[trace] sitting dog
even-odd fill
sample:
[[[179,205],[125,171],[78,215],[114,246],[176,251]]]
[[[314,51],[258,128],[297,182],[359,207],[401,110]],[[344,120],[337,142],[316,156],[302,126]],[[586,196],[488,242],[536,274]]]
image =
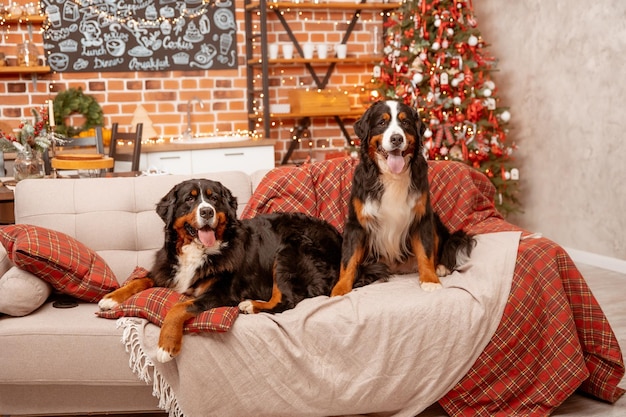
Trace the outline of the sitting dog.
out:
[[[431,208],[428,178],[428,165],[424,157],[421,136],[423,128],[417,111],[403,103],[394,101],[379,101],[371,106],[355,124],[355,132],[361,141],[359,165],[355,168],[347,222],[344,228],[340,277],[332,292],[333,296],[344,295],[353,288],[358,272],[364,265],[382,263],[388,267],[390,273],[404,273],[419,272],[420,286],[426,291],[432,291],[442,287],[438,277],[448,274],[469,256],[474,245],[474,238],[462,231],[450,233]]]
[[[222,306],[237,306],[245,313],[269,312],[276,313],[292,308],[304,298],[329,294],[338,278],[341,248],[341,235],[329,223],[298,213],[278,213],[259,216],[248,220],[238,220],[236,216],[237,202],[229,190],[220,183],[205,179],[186,180],[175,186],[157,205],[156,211],[165,223],[164,246],[157,252],[155,262],[148,277],[136,279],[107,295],[98,304],[104,310],[112,308],[139,292],[153,286],[167,287],[192,296],[189,300],[177,304],[167,313],[160,331],[158,361],[169,361],[180,352],[185,321],[209,309]]]

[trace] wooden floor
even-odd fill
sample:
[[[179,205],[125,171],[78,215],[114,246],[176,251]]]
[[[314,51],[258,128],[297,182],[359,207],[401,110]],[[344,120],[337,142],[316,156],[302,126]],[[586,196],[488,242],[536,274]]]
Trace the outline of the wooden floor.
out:
[[[588,283],[592,291],[606,315],[617,337],[623,353],[626,353],[626,294],[626,275],[590,266],[579,264],[578,267]],[[553,416],[568,417],[626,417],[626,394],[613,405],[577,394],[574,394],[556,410]],[[419,417],[446,417],[447,415],[440,406],[436,404],[419,414]],[[149,414],[118,414],[109,416],[116,417],[167,417],[166,413],[153,413]],[[621,381],[620,387],[626,388],[626,378]]]

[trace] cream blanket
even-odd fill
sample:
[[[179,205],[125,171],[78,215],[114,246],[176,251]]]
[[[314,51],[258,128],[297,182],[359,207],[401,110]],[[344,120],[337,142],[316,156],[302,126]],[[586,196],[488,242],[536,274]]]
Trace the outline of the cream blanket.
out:
[[[382,415],[414,416],[446,394],[466,373],[489,341],[499,324],[510,290],[520,235],[519,231],[477,235],[478,243],[469,262],[458,271],[442,279],[444,290],[428,293],[420,289],[417,275],[394,276],[389,282],[372,284],[340,297],[318,297],[301,302],[296,308],[281,314],[240,315],[229,332],[185,335],[181,355],[167,364],[156,363],[155,356],[160,328],[142,319],[123,318],[117,323],[124,329],[123,340],[130,354],[130,366],[140,378],[153,384],[154,393],[160,400],[159,406],[174,416],[198,417],[217,416],[327,416],[378,413]]]

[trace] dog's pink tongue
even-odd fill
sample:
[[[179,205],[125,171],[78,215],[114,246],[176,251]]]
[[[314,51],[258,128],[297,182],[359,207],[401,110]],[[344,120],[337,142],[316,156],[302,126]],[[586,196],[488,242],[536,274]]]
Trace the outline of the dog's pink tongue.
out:
[[[387,158],[388,167],[392,173],[398,174],[402,171],[405,162],[403,157],[401,153],[393,151],[395,152],[389,154]]]
[[[215,235],[214,231],[208,228],[204,229],[202,229],[198,230],[198,236],[203,245],[209,247],[213,246],[216,242]]]

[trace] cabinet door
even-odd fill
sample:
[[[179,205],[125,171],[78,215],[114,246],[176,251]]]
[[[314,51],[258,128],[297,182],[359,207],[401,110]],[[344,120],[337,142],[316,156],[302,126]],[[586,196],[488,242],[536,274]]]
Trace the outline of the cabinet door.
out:
[[[256,146],[252,147],[226,148],[215,149],[197,150],[192,151],[192,173],[201,173],[227,171],[241,171],[249,174],[262,169],[271,169],[275,167],[273,146]]]
[[[173,174],[188,174],[192,172],[192,164],[191,151],[175,151],[173,152],[156,152],[147,154],[147,164],[146,169],[154,169]]]

